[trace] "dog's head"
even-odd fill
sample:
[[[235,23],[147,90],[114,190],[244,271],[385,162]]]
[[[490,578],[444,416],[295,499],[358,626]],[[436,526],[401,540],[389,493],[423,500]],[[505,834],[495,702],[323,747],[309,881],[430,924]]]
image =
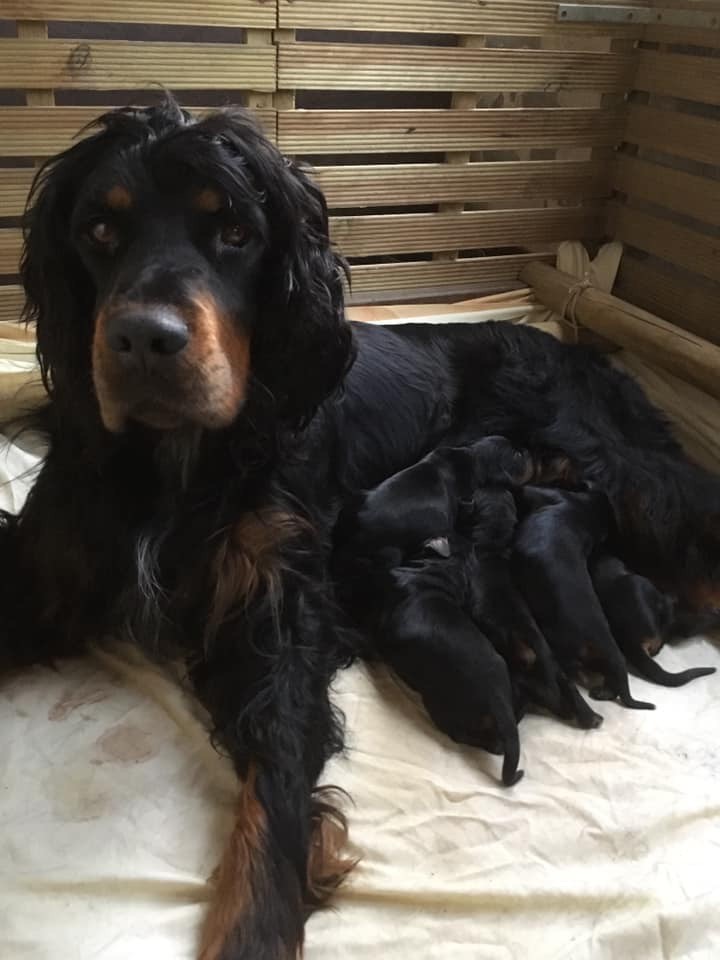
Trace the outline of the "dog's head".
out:
[[[342,262],[331,250],[324,197],[302,170],[282,156],[244,111],[220,111],[196,122],[170,98],[154,108],[116,110],[99,118],[96,132],[47,163],[36,179],[27,213],[22,274],[27,296],[27,318],[37,321],[38,354],[47,388],[66,406],[95,394],[105,428],[117,433],[133,420],[162,431],[189,424],[214,430],[234,423],[252,396],[263,396],[280,419],[292,425],[302,424],[339,384],[351,361],[352,342],[343,307]]]

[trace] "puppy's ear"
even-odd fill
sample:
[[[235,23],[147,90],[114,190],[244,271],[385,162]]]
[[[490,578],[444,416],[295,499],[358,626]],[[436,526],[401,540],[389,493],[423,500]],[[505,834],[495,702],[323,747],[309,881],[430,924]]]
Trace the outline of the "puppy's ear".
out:
[[[260,300],[261,318],[253,344],[253,364],[259,377],[275,398],[279,415],[292,425],[302,425],[311,417],[318,405],[339,386],[353,359],[353,343],[350,327],[345,318],[343,280],[346,270],[345,262],[332,250],[329,236],[327,207],[321,191],[298,166],[280,157],[279,183],[274,186],[280,192],[274,198],[269,191],[267,201],[271,219],[271,243]]]

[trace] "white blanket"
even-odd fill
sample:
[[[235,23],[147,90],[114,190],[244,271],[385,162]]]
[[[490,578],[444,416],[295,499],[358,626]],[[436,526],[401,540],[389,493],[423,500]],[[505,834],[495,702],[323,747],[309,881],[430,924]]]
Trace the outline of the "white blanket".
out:
[[[326,779],[347,789],[355,803],[349,810],[352,842],[363,859],[331,909],[315,915],[308,924],[307,960],[716,960],[720,955],[720,674],[672,691],[631,680],[634,695],[657,703],[656,712],[635,712],[604,703],[605,725],[587,734],[535,715],[521,722],[525,779],[509,791],[497,785],[499,759],[452,744],[433,729],[415,700],[386,673],[359,666],[338,677],[334,697],[347,716],[347,755],[329,764]],[[208,880],[229,830],[236,791],[232,772],[210,747],[197,711],[170,679],[125,647],[51,669],[37,668],[0,685],[0,959],[14,960],[192,960],[209,890]],[[718,462],[719,404],[627,360],[652,386],[654,398],[683,421],[706,462]],[[664,650],[659,658],[669,669],[720,664],[720,651],[707,639]],[[11,479],[32,468],[36,453],[15,446],[0,461],[0,473]],[[0,486],[1,504],[17,510],[31,475]]]

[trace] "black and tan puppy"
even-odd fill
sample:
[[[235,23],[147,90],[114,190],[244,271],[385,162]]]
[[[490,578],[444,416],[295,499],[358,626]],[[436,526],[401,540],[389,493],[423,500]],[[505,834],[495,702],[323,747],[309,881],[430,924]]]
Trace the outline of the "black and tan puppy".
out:
[[[584,729],[600,726],[603,718],[592,709],[560,666],[512,578],[510,560],[517,519],[515,500],[512,491],[498,487],[485,487],[477,489],[470,507],[461,510],[459,519],[460,531],[472,541],[474,549],[469,612],[510,666],[516,705],[531,704],[542,707],[564,719],[573,720]]]
[[[614,637],[627,660],[643,677],[657,684],[669,687],[679,687],[694,679],[714,673],[716,668],[693,668],[674,673],[664,670],[652,657],[658,653],[670,633],[674,619],[674,602],[654,586],[648,579],[629,570],[618,558],[608,555],[601,555],[590,564],[593,583]]]
[[[524,775],[518,768],[520,746],[510,677],[506,663],[483,632],[465,611],[478,571],[471,542],[452,534],[449,539],[451,556],[442,557],[430,551],[407,563],[399,549],[383,548],[370,557],[354,559],[352,578],[344,578],[349,589],[348,604],[355,616],[370,632],[376,654],[391,666],[398,676],[419,694],[435,726],[457,742],[503,754],[502,782],[510,787]]]
[[[428,540],[446,538],[455,530],[459,511],[463,504],[470,504],[476,489],[488,484],[517,485],[527,482],[534,474],[533,460],[527,451],[516,449],[505,437],[489,436],[469,445],[460,447],[439,447],[415,464],[395,474],[371,490],[358,495],[343,511],[336,526],[335,541],[337,546],[352,543],[352,550],[360,553],[386,546],[401,548],[411,555],[417,553]]]
[[[618,699],[625,706],[640,709],[654,709],[653,704],[633,699],[630,693],[625,660],[614,639],[594,588],[588,567],[588,558],[605,539],[610,527],[609,507],[605,496],[590,492],[571,492],[526,486],[517,497],[525,515],[517,529],[513,555],[513,569],[518,583],[538,624],[560,662],[572,675],[598,674],[603,682],[589,691],[595,699]]]

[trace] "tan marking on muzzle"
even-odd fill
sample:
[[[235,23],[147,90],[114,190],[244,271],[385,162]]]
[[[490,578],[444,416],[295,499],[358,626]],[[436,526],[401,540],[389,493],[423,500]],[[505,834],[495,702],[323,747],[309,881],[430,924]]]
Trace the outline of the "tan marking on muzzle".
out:
[[[162,380],[167,386],[168,410],[183,420],[211,429],[230,426],[244,405],[250,371],[250,343],[248,334],[240,329],[207,293],[196,297],[191,305],[177,308],[187,324],[190,336],[188,346],[172,357],[158,358],[157,363],[162,369]],[[92,348],[93,379],[104,426],[111,432],[122,432],[140,397],[128,394],[128,379],[137,376],[128,372],[107,342],[105,332],[108,315],[114,305],[106,306],[97,313]],[[147,374],[148,384],[152,383],[152,371]],[[123,304],[114,307],[125,309],[133,305]]]

